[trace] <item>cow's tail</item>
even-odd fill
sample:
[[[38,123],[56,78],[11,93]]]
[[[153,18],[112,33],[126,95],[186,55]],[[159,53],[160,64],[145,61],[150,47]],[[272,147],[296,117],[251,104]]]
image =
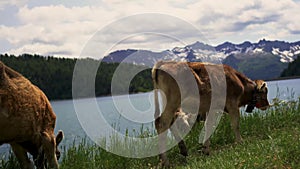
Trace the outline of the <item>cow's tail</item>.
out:
[[[159,103],[158,96],[158,76],[159,68],[162,64],[164,62],[159,61],[161,62],[157,62],[154,66],[152,70],[152,76],[154,91],[154,101],[155,109],[154,118],[157,119],[159,117],[160,113]]]
[[[158,89],[154,89],[154,99],[155,109],[154,118],[157,119],[159,117],[160,113],[159,103],[158,98]]]

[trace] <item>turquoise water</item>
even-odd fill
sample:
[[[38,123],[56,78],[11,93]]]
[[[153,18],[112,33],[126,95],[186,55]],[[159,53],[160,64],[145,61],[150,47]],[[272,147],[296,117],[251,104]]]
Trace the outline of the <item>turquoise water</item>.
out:
[[[286,80],[272,81],[268,82],[269,93],[268,96],[269,100],[271,100],[276,97],[280,97],[279,98],[284,100],[297,99],[300,97],[300,79],[288,79],[290,80]]]
[[[152,93],[145,93],[141,94],[137,94],[128,96],[116,96],[116,101],[115,105],[112,97],[100,97],[95,99],[98,105],[97,110],[91,106],[91,102],[93,102],[93,99],[83,99],[77,100],[77,104],[86,107],[87,111],[87,117],[94,113],[97,117],[98,113],[102,113],[102,115],[105,119],[106,122],[114,128],[123,133],[128,129],[128,131],[139,131],[142,126],[150,130],[154,130],[152,122],[154,109]],[[57,121],[56,130],[63,130],[65,134],[65,143],[72,143],[74,139],[78,141],[86,137],[85,132],[81,126],[74,108],[74,104],[72,100],[67,100],[65,101],[57,101],[51,102],[53,108],[57,115]],[[138,123],[142,119],[137,119],[139,115],[143,117],[150,122]],[[95,124],[96,128],[102,128],[101,124]],[[130,119],[130,117],[134,117],[135,115],[136,119]],[[93,119],[87,122],[93,123]],[[86,121],[82,120],[80,121],[83,123]],[[116,103],[119,106],[115,106]],[[125,112],[131,112],[129,113],[124,113]],[[127,106],[130,104],[132,106]]]

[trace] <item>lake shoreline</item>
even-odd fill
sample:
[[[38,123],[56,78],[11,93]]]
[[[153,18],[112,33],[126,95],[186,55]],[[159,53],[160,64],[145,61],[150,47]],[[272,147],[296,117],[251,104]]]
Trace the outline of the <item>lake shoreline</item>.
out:
[[[300,79],[300,76],[290,76],[288,77],[281,77],[270,79],[265,80],[266,82],[279,81],[285,80]],[[56,102],[61,101],[74,100],[74,99],[75,98],[71,98],[67,99],[51,99],[50,102]],[[95,98],[97,98],[102,97],[100,98],[112,97],[112,95],[110,94],[106,94],[108,95],[95,96]],[[134,92],[136,93],[129,93],[129,95],[141,94],[146,93],[148,92]],[[80,98],[76,98],[75,100],[80,99],[89,99],[94,97],[82,97]],[[113,95],[116,96],[120,96],[125,95],[127,94],[121,94],[117,95]],[[150,91],[152,90],[148,91],[149,92],[152,92]]]
[[[287,80],[296,79],[300,79],[300,76],[290,76],[286,77],[281,77],[270,79],[264,80],[268,82],[269,81],[274,81]]]

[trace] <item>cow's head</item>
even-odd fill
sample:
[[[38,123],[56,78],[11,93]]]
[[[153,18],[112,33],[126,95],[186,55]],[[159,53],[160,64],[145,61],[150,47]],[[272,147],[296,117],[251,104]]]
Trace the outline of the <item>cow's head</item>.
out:
[[[42,150],[41,148],[39,153],[34,160],[37,167],[38,168],[58,168],[58,161],[61,155],[59,148],[59,144],[60,144],[64,136],[62,131],[60,129],[57,134],[54,140],[54,137],[53,139],[45,132],[42,133],[43,143],[44,144]],[[49,151],[53,152],[53,145],[55,149],[54,148],[55,153],[55,157],[51,156],[49,156]]]
[[[61,143],[62,140],[64,136],[62,131],[60,130],[59,130],[57,135],[56,138],[56,153],[55,151],[56,155],[58,161],[59,160],[61,155],[59,148],[58,148],[60,143]]]
[[[256,103],[255,106],[260,109],[262,110],[266,110],[270,105],[268,101],[267,94],[268,96],[268,92],[267,83],[265,81],[261,80],[255,80],[256,85],[256,89],[255,89],[256,91],[254,95],[255,99],[256,99]]]

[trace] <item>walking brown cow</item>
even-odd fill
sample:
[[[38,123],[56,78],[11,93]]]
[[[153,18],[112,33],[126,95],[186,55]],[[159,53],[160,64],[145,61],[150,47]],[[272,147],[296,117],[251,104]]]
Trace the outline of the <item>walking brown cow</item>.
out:
[[[244,75],[238,72],[229,66],[219,64],[212,64],[196,62],[166,62],[160,61],[153,66],[152,75],[155,91],[155,126],[158,133],[160,155],[163,165],[169,166],[169,162],[166,155],[166,132],[169,128],[179,143],[178,144],[182,155],[186,156],[188,155],[186,147],[184,142],[178,133],[171,127],[175,119],[178,118],[178,114],[184,101],[187,102],[188,107],[196,107],[198,110],[191,110],[196,112],[200,118],[207,121],[210,111],[215,111],[220,110],[226,112],[230,117],[233,130],[235,134],[236,142],[240,142],[242,139],[239,128],[239,122],[240,116],[239,107],[248,105],[247,111],[251,111],[255,107],[264,110],[269,107],[269,103],[267,99],[267,95],[268,91],[266,82],[259,80],[252,81]],[[166,101],[164,110],[161,115],[159,111],[158,90],[162,92]],[[203,153],[209,154],[209,138],[204,143]],[[208,132],[212,129],[207,129],[205,135],[209,135]],[[189,92],[194,88],[196,88],[195,92]],[[215,109],[213,105],[217,105]],[[194,105],[199,105],[198,107]]]
[[[25,169],[33,169],[35,164],[28,158],[27,153],[28,151],[32,155],[37,168],[44,168],[44,166],[48,166],[50,168],[58,168],[58,164],[57,159],[60,153],[57,147],[63,138],[63,134],[61,130],[55,138],[54,132],[56,116],[51,107],[50,103],[44,93],[27,79],[17,72],[0,62],[0,145],[6,143],[10,144],[14,153],[19,161],[21,167]]]

